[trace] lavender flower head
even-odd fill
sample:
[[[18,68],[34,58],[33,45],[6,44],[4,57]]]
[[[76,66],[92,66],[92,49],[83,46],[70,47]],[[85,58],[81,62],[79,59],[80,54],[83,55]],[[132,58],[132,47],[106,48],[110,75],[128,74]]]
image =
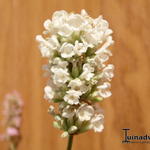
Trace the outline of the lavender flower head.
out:
[[[5,132],[2,136],[1,134],[1,140],[6,140],[10,142],[10,149],[16,149],[18,145],[21,138],[20,129],[22,119],[22,115],[23,101],[18,92],[14,91],[12,93],[6,94],[5,98],[4,99],[4,109],[3,114],[4,112],[4,117],[3,124],[5,128]]]
[[[64,131],[61,137],[64,137],[77,134],[82,133],[91,129],[97,132],[101,132],[105,126],[103,124],[104,120],[104,116],[100,109],[98,108],[96,104],[109,97],[112,95],[110,90],[111,86],[110,82],[114,75],[113,72],[114,68],[114,64],[108,64],[107,62],[112,54],[109,48],[114,42],[112,36],[113,31],[109,27],[109,23],[100,16],[97,18],[91,18],[85,10],[81,10],[80,14],[71,13],[61,10],[62,11],[57,11],[52,15],[52,19],[47,19],[44,23],[44,30],[43,35],[37,35],[36,39],[39,43],[39,48],[42,56],[48,59],[47,67],[44,67],[49,74],[49,80],[47,84],[44,89],[44,98],[48,100],[48,102],[58,103],[59,110],[57,112],[53,105],[49,107],[49,113],[53,115],[55,119],[54,126]]]

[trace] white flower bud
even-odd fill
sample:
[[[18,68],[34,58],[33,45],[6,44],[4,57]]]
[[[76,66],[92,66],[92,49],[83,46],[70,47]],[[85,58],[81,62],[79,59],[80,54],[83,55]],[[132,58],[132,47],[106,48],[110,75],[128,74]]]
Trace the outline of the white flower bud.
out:
[[[52,23],[50,19],[48,19],[43,23],[45,24],[43,24],[46,30],[51,31],[52,25]]]
[[[49,100],[53,99],[55,93],[54,92],[52,88],[48,85],[44,88],[44,94],[45,92],[44,97],[44,98]]]
[[[54,112],[54,106],[50,105],[49,108],[49,112]]]
[[[68,131],[67,133],[66,131],[62,133],[61,136],[63,138],[68,137],[69,133],[68,135]]]
[[[50,49],[49,48],[49,44],[41,35],[37,35],[36,38],[36,39],[40,44],[39,48],[41,53],[42,57],[50,57],[51,55]]]
[[[85,9],[82,9],[81,11],[81,15],[84,16],[88,16],[88,14]]]
[[[60,124],[56,121],[54,121],[53,124],[54,127],[60,129],[61,128]]]
[[[50,105],[48,109],[48,113],[54,116],[56,115],[54,110],[54,106]]]
[[[55,117],[54,117],[56,121],[61,121],[61,117],[59,115],[55,115]]]
[[[73,134],[79,129],[75,126],[71,126],[68,131],[70,135],[71,134]]]

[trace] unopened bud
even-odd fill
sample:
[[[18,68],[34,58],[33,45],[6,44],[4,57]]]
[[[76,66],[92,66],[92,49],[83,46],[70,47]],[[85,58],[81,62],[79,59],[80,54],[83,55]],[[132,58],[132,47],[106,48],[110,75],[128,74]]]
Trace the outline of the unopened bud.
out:
[[[92,93],[89,97],[92,101],[98,102],[103,100],[103,98],[97,95],[97,92]]]
[[[54,106],[50,105],[48,109],[48,113],[51,113],[49,114],[54,115],[55,114],[54,110]]]
[[[69,135],[67,131],[66,131],[62,133],[61,136],[63,138],[67,137]]]
[[[56,121],[61,121],[61,117],[58,115],[57,115],[54,117]]]
[[[60,129],[61,127],[59,123],[55,121],[54,120],[53,125],[54,127]]]
[[[69,133],[70,134],[76,133],[75,132],[79,129],[75,126],[71,126],[68,131]]]
[[[99,102],[103,100],[103,98],[101,97],[94,97],[92,100],[96,102]]]

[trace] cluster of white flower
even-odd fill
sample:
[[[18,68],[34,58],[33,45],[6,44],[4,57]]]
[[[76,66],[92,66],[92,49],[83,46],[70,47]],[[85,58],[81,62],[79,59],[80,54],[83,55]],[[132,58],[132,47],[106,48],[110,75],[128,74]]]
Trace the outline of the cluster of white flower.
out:
[[[103,124],[104,115],[97,109],[96,103],[102,100],[111,96],[110,86],[111,88],[110,82],[113,77],[114,66],[111,64],[106,65],[106,62],[112,54],[108,47],[113,44],[112,35],[111,37],[112,32],[107,21],[101,16],[95,19],[90,17],[85,10],[81,10],[81,14],[68,13],[63,10],[61,11],[56,11],[53,15],[51,20],[47,19],[44,23],[45,30],[42,35],[37,35],[36,40],[40,43],[39,48],[43,57],[47,57],[49,61],[48,65],[46,70],[50,73],[50,79],[47,85],[44,89],[45,94],[44,97],[50,102],[59,103],[59,109],[56,113],[53,106],[49,106],[49,112],[55,117],[54,126],[65,131],[62,135],[64,137],[70,134],[77,134],[92,129],[96,132],[100,132],[104,129]]]

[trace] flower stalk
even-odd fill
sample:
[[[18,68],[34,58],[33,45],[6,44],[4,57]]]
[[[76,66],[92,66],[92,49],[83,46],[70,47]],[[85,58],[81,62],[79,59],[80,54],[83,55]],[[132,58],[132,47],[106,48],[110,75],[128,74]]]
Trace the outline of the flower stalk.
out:
[[[73,135],[69,135],[68,138],[67,150],[72,150],[73,140]]]

